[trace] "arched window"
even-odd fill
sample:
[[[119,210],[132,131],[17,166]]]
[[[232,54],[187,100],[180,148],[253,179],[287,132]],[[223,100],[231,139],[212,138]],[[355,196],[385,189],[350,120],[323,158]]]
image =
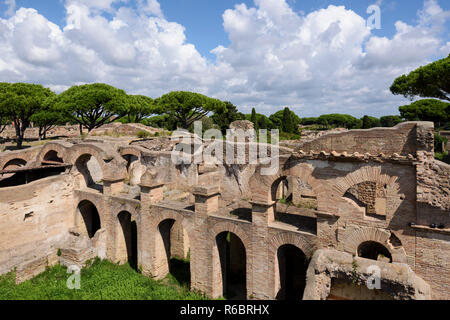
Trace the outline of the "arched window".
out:
[[[392,262],[392,256],[388,249],[386,247],[379,243],[374,241],[367,241],[360,244],[357,250],[358,256],[364,258],[381,261],[385,261]]]

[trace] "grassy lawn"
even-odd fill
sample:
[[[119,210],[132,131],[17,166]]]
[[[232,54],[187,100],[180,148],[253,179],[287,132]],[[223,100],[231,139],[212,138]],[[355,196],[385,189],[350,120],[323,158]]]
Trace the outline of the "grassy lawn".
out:
[[[203,300],[208,298],[198,293],[189,292],[186,271],[182,271],[187,266],[184,261],[175,261],[176,266],[173,273],[168,275],[164,280],[155,281],[137,272],[127,264],[119,266],[105,260],[96,260],[92,266],[81,271],[81,290],[71,290],[67,288],[66,281],[71,276],[67,272],[67,268],[59,265],[48,269],[47,271],[33,279],[15,286],[15,276],[13,272],[0,277],[0,300]]]

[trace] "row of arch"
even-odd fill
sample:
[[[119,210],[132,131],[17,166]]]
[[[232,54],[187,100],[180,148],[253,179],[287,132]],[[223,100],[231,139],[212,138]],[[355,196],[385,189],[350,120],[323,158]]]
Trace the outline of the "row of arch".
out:
[[[249,293],[247,285],[250,271],[248,258],[249,240],[244,233],[235,228],[227,228],[223,226],[218,226],[211,231],[213,235],[213,273],[214,283],[220,291],[217,296],[222,296],[229,299],[246,299]],[[277,299],[296,300],[302,299],[306,283],[306,273],[314,248],[289,240],[287,244],[285,238],[275,237],[269,250],[274,255],[273,278],[274,297]],[[172,217],[161,218],[155,229],[155,248],[161,249],[154,252],[155,266],[159,268],[161,278],[171,272],[181,284],[189,286],[191,281],[190,250],[183,256],[175,254],[172,247],[181,230],[184,243],[189,243],[189,232],[185,232],[183,224]],[[128,262],[133,268],[137,268],[138,254],[138,235],[136,222],[128,211],[122,211],[117,214],[116,221],[120,231],[116,236],[117,252],[118,256],[122,257],[121,263]],[[95,205],[88,200],[82,200],[78,206],[78,227],[84,227],[84,232],[89,238],[93,238],[102,227],[101,217]],[[374,241],[365,241],[358,246],[357,254],[362,257],[377,260],[380,255],[392,261],[392,257],[388,249],[381,244]]]

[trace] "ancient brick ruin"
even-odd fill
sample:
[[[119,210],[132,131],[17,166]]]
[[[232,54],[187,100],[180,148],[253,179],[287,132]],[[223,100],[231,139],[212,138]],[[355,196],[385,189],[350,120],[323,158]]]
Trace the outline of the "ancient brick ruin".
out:
[[[169,274],[171,257],[190,258],[191,289],[201,291],[214,298],[227,294],[236,298],[263,299],[450,299],[450,166],[433,158],[433,124],[426,122],[405,122],[394,127],[329,133],[303,143],[279,148],[279,171],[272,175],[261,175],[262,164],[175,164],[170,157],[176,143],[165,137],[134,141],[123,138],[93,137],[85,140],[67,139],[20,151],[0,152],[0,275],[16,269],[18,283],[29,279],[56,263],[82,266],[89,259],[98,257],[119,263],[131,262],[145,275],[159,280]],[[368,290],[366,283],[374,266],[380,270],[381,290]]]

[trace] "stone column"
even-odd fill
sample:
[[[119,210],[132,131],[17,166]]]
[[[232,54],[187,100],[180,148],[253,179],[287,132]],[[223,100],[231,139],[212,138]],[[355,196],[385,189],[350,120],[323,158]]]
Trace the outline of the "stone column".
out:
[[[112,206],[112,202],[110,197],[120,194],[123,190],[124,186],[124,177],[112,177],[109,175],[103,178],[103,199],[105,211],[103,212],[108,212],[109,214],[103,216],[103,222],[102,229],[105,229],[106,233],[106,256],[112,261],[116,261],[116,240],[118,236],[117,233],[117,225],[120,224],[117,218],[117,213]]]
[[[272,201],[268,202],[256,202],[252,201],[252,249],[253,253],[252,262],[252,271],[251,292],[249,287],[248,294],[258,300],[262,300],[274,298],[270,292],[268,275],[271,273],[268,271],[269,261],[272,257],[268,257],[269,233],[268,228],[270,223],[274,221],[275,208],[276,203]]]
[[[205,293],[210,296],[214,296],[212,280],[212,251],[214,247],[214,243],[211,243],[211,238],[208,226],[208,215],[212,214],[218,210],[219,200],[219,187],[217,186],[196,187],[193,193],[195,197],[195,213],[193,239],[191,239],[191,264],[193,265],[191,277],[191,288]]]

